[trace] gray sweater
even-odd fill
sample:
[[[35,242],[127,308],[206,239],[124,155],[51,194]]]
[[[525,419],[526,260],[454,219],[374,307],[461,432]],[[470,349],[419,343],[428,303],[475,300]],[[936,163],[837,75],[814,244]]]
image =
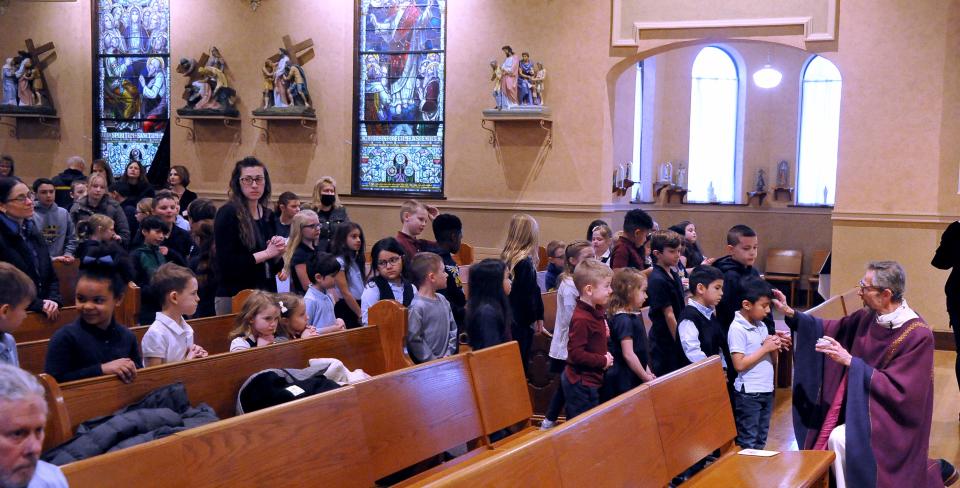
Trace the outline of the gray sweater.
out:
[[[50,257],[73,256],[77,246],[77,239],[74,224],[68,211],[55,203],[48,207],[44,207],[38,203],[35,208],[33,219],[35,223],[48,245]]]
[[[406,345],[410,356],[416,363],[420,363],[448,356],[457,353],[458,349],[457,336],[457,326],[448,301],[443,295],[437,294],[436,299],[429,299],[418,294],[413,298],[408,311],[408,328],[406,338]]]

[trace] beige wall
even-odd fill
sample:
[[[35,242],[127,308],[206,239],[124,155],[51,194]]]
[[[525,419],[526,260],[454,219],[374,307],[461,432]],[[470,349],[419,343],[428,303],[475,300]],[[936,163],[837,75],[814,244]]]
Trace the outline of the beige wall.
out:
[[[836,42],[804,43],[802,28],[711,29],[664,34],[635,48],[610,46],[611,4],[549,1],[464,0],[450,3],[448,16],[446,197],[439,206],[465,216],[467,239],[486,249],[500,247],[511,212],[528,210],[541,219],[543,240],[581,236],[588,221],[600,214],[619,221],[628,199],[611,196],[609,187],[615,159],[622,157],[620,144],[630,136],[618,125],[631,118],[619,105],[618,80],[642,58],[684,45],[678,39],[706,37],[713,42],[735,38],[778,42],[819,52],[837,64],[844,78],[837,200],[832,236],[805,216],[775,209],[762,216],[734,207],[724,209],[749,224],[769,219],[779,226],[760,233],[799,246],[832,238],[837,289],[854,284],[866,259],[881,256],[904,260],[911,276],[910,301],[939,329],[946,323],[941,290],[944,275],[926,264],[935,247],[937,231],[957,214],[957,165],[960,158],[960,1],[906,2],[891,0],[842,0]],[[291,189],[306,194],[314,178],[329,173],[341,180],[341,193],[349,186],[352,120],[353,1],[266,0],[257,12],[251,12],[243,1],[172,0],[172,58],[194,57],[214,43],[223,50],[242,101],[241,139],[234,130],[207,123],[199,128],[197,142],[186,141],[186,130],[173,127],[173,161],[188,165],[197,176],[195,188],[208,195],[222,195],[231,162],[251,153],[269,162],[278,190]],[[16,155],[20,173],[28,177],[53,174],[67,154],[90,155],[90,17],[88,1],[45,3],[16,3],[0,21],[0,46],[19,46],[26,37],[57,43],[59,58],[47,73],[62,116],[62,138],[12,139],[0,130],[0,151]],[[480,126],[480,111],[490,105],[487,61],[499,56],[498,47],[507,42],[548,66],[547,100],[554,112],[554,144],[540,164],[535,164],[544,132],[536,125],[500,131],[502,145],[499,158]],[[297,41],[312,36],[319,56],[305,67],[322,115],[314,143],[297,126],[274,130],[267,145],[250,125],[249,112],[259,101],[260,81],[257,71],[263,59],[273,53],[284,33]],[[395,231],[397,200],[346,198],[352,214],[365,225],[369,237]],[[694,221],[710,222],[715,216],[685,205],[662,210],[692,215]],[[172,90],[175,108],[183,81],[174,75]],[[708,12],[715,2],[700,2],[701,9]]]

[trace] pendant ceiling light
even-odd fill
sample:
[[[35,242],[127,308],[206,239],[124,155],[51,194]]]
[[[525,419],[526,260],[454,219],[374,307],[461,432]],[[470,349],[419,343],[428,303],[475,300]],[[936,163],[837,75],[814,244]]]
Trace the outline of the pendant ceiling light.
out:
[[[774,88],[779,85],[782,79],[782,74],[776,69],[771,66],[771,56],[768,51],[767,61],[763,68],[754,72],[753,77],[754,82],[758,87],[766,89]]]

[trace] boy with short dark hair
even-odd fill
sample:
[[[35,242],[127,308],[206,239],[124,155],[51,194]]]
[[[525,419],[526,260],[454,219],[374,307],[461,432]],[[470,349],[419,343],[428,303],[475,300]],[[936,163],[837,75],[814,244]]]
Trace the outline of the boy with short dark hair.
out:
[[[45,178],[39,178],[33,182],[33,190],[37,199],[33,219],[48,245],[49,254],[54,262],[72,263],[77,245],[76,231],[72,220],[67,209],[60,207],[56,204],[56,188],[52,180]]]
[[[654,225],[652,218],[644,211],[640,209],[634,209],[627,212],[624,217],[623,228],[623,233],[614,245],[610,255],[609,265],[613,269],[631,267],[641,270],[646,268],[643,249],[648,239],[649,234]]]
[[[726,255],[714,261],[713,266],[719,269],[724,275],[724,284],[723,297],[716,309],[725,334],[733,320],[734,313],[740,309],[742,300],[744,299],[741,284],[748,277],[760,278],[760,273],[753,267],[758,254],[758,234],[750,227],[740,224],[732,227],[727,234]],[[774,324],[772,316],[764,319],[769,335],[774,333]]]
[[[69,197],[71,200],[70,204],[75,203],[87,195],[87,182],[86,178],[81,178],[83,179],[78,179],[71,182],[69,188]]]
[[[771,286],[760,277],[747,277],[740,285],[741,305],[729,327],[728,341],[733,367],[738,374],[734,383],[735,420],[737,429],[736,444],[744,448],[761,449],[765,447],[774,398],[774,366],[776,353],[781,348],[781,337],[769,333],[762,321],[770,312],[771,300],[774,296]]]
[[[547,257],[548,262],[544,281],[545,289],[548,291],[557,289],[559,276],[563,273],[564,269],[565,254],[566,248],[566,243],[561,240],[553,240],[548,243],[546,247]]]
[[[151,276],[167,261],[160,246],[170,228],[158,216],[148,216],[141,222],[140,230],[143,240],[143,244],[134,249],[131,253],[136,271],[136,282],[138,286],[143,287],[148,286]]]
[[[436,253],[441,257],[447,276],[446,286],[436,291],[444,296],[448,301],[458,328],[458,336],[466,331],[464,321],[466,299],[463,289],[463,284],[460,277],[459,267],[453,258],[453,254],[458,253],[461,246],[463,234],[461,221],[456,215],[448,214],[440,214],[434,220],[432,225],[434,235],[436,239]]]
[[[650,360],[652,372],[659,377],[681,368],[688,363],[682,349],[677,331],[679,318],[684,308],[684,299],[685,295],[680,276],[672,269],[679,261],[680,255],[681,237],[673,231],[657,231],[652,234],[650,241],[652,257],[655,263],[648,277],[648,294],[649,314],[652,325],[649,333],[650,343]]]
[[[724,369],[728,368],[729,356],[726,337],[715,310],[723,295],[724,278],[719,269],[709,265],[701,265],[693,270],[689,279],[689,289],[692,296],[687,300],[687,305],[679,315],[678,334],[687,361],[694,363],[713,355],[720,354]]]
[[[28,276],[10,263],[0,262],[0,364],[19,365],[15,339],[11,334],[19,328],[27,313],[27,308],[36,296],[36,285]]]
[[[452,355],[458,353],[457,326],[449,303],[443,295],[438,292],[447,286],[447,275],[442,259],[436,253],[422,252],[414,256],[410,264],[410,274],[417,288],[417,292],[410,305],[408,313],[408,328],[406,336],[406,344],[409,354],[416,364]]]
[[[334,303],[327,291],[336,286],[335,278],[342,268],[333,254],[322,252],[311,255],[306,264],[306,270],[312,285],[307,289],[304,299],[309,325],[313,325],[320,334],[337,331],[345,330],[345,324],[343,320],[334,316]]]
[[[604,308],[608,302],[612,291],[611,286],[613,270],[598,260],[591,258],[579,263],[574,271],[573,281],[580,295],[572,315],[569,332],[567,364],[561,376],[561,383],[566,403],[565,408],[568,421],[599,404],[599,389],[603,383],[604,371],[613,364],[614,358],[608,350],[607,343],[609,333]]]
[[[150,289],[161,306],[161,311],[156,313],[155,320],[150,326],[141,341],[141,348],[145,367],[161,364],[206,357],[208,352],[194,342],[194,330],[183,318],[195,314],[199,302],[197,278],[189,269],[173,263],[166,263],[159,267],[150,279]]]
[[[411,199],[403,202],[400,213],[402,227],[395,237],[398,242],[404,250],[407,256],[413,256],[418,252],[431,248],[436,247],[436,243],[431,241],[420,239],[419,237],[426,227],[428,220],[436,217],[438,210],[435,208],[429,207],[416,200]]]

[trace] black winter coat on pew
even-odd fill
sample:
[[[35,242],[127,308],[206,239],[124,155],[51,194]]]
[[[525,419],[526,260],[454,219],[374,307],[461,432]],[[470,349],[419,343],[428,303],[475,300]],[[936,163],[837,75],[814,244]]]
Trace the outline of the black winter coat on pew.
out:
[[[42,459],[56,465],[62,465],[165,437],[181,431],[219,420],[212,408],[203,403],[191,408],[183,383],[178,382],[150,392],[141,401],[121,409],[109,415],[88,420],[78,426],[76,435],[67,442],[56,447],[43,454]]]

